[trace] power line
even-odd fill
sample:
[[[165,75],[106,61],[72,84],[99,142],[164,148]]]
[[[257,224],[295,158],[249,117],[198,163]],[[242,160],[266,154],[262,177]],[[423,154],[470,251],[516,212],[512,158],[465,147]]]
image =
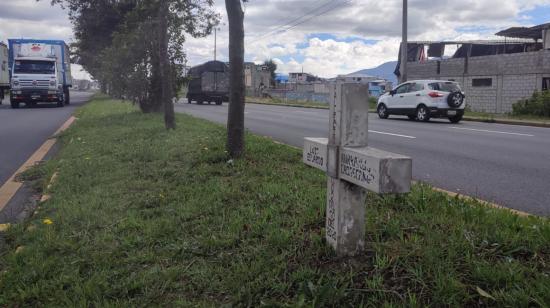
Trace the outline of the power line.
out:
[[[250,43],[256,42],[274,34],[278,34],[286,32],[319,16],[323,15],[340,7],[346,5],[350,4],[353,0],[345,0],[342,2],[330,0],[329,1],[313,9],[302,15],[297,18],[293,19],[261,36],[254,40]],[[302,19],[303,17],[309,17],[303,20]],[[328,8],[320,12],[323,8]]]

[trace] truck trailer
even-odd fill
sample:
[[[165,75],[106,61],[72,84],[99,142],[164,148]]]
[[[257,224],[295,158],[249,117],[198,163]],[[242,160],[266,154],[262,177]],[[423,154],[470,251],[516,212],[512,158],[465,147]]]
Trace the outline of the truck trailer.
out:
[[[35,105],[39,102],[46,102],[55,103],[60,107],[70,104],[70,94],[69,90],[72,86],[72,80],[70,64],[70,55],[68,46],[64,41],[56,40],[14,39],[8,39],[9,51],[8,63],[10,70],[10,84],[11,88],[10,97],[11,108],[19,108],[20,103],[24,103],[31,106]]]
[[[8,57],[8,49],[7,45],[2,42],[0,42],[0,103],[1,105],[3,98],[4,100],[4,94],[6,90],[9,90],[10,86],[9,72]]]
[[[228,97],[229,93],[229,82],[228,67],[224,62],[218,61],[210,61],[203,64],[191,68],[188,73],[189,80],[187,96],[188,103],[195,101],[199,104],[214,102],[218,105],[220,105],[225,101],[229,101]]]

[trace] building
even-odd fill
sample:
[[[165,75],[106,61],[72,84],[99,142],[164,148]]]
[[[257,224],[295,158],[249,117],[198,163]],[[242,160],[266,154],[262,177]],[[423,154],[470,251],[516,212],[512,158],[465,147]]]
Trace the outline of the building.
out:
[[[513,104],[532,95],[536,91],[546,90],[550,89],[550,23],[531,27],[514,27],[495,34],[504,38],[500,40],[437,42],[408,42],[407,80],[422,79],[431,79],[456,81],[460,83],[467,97],[467,104],[472,110],[493,113],[506,113],[512,111]],[[456,47],[456,52],[450,57],[445,57],[445,48]],[[396,75],[400,76],[399,63],[396,69]]]
[[[336,80],[343,81],[349,83],[361,83],[369,85],[369,92],[370,96],[376,97],[376,98],[389,91],[392,90],[393,84],[392,82],[378,77],[359,73],[352,73],[354,74],[343,75],[339,75]]]
[[[260,96],[263,89],[271,87],[272,81],[271,73],[266,65],[257,65],[252,62],[247,62],[244,64],[245,68],[245,84],[247,95],[252,96]]]
[[[311,83],[317,81],[321,81],[322,79],[311,74],[302,72],[300,73],[289,73],[289,83]]]

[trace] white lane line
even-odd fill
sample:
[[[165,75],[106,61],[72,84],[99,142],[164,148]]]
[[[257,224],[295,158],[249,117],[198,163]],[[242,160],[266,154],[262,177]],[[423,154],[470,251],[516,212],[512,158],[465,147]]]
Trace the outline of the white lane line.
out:
[[[416,137],[412,136],[403,135],[391,133],[386,132],[382,132],[373,130],[369,130],[369,132],[374,133],[385,135],[388,135],[393,136],[406,138],[411,139],[416,139]]]
[[[466,128],[456,127],[450,127],[450,128],[462,130],[476,131],[483,132],[494,133],[511,135],[524,136],[530,137],[534,137],[534,135],[528,134],[517,133],[509,132],[498,131],[479,129]]]

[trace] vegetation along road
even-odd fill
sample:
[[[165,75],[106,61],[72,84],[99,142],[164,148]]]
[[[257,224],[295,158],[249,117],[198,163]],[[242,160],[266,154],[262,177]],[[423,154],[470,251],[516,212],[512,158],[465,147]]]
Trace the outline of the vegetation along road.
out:
[[[550,215],[550,207],[548,202],[550,195],[550,129],[498,124],[466,122],[452,124],[444,120],[433,120],[429,123],[423,123],[410,121],[404,117],[391,117],[387,120],[381,120],[373,113],[370,118],[370,146],[413,157],[413,176],[415,180],[423,181],[444,189],[478,198],[522,211],[545,216]],[[251,131],[297,147],[302,147],[304,137],[327,137],[328,110],[324,110],[278,106],[247,104],[245,126]],[[227,120],[227,106],[178,104],[175,110],[221,123]]]

